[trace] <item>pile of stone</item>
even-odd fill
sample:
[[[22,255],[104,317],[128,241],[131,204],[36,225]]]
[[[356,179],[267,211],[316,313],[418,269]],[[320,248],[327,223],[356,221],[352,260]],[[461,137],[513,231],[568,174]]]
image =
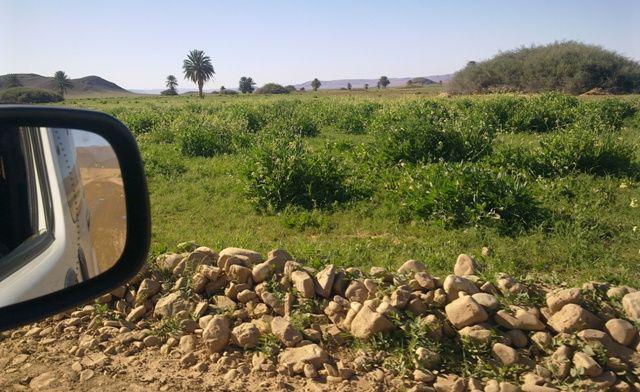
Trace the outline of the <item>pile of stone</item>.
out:
[[[406,261],[395,273],[376,266],[365,272],[357,268],[338,268],[331,264],[318,271],[306,266],[283,250],[272,250],[264,260],[261,254],[247,249],[227,248],[218,253],[209,248],[186,245],[187,251],[162,255],[133,281],[97,299],[95,303],[65,316],[57,316],[54,331],[78,334],[78,344],[71,349],[79,357],[98,351],[104,355],[133,355],[142,350],[159,350],[162,354],[179,356],[179,366],[206,370],[210,363],[229,362],[237,352],[252,352],[251,367],[253,371],[339,383],[366,375],[418,391],[556,391],[562,389],[640,391],[640,292],[630,287],[587,282],[582,288],[550,288],[518,281],[512,277],[500,273],[492,283],[482,273],[477,261],[465,253],[458,257],[452,274],[443,278],[432,276],[423,264],[414,260]],[[412,347],[410,369],[402,372],[387,366],[390,352],[361,349],[344,349],[348,342],[366,342],[375,337],[395,334],[410,322],[427,332],[434,345]],[[473,345],[482,363],[495,372],[456,374],[445,367],[447,352],[435,350],[437,343],[444,340],[458,344],[455,353]],[[42,334],[42,328],[37,326],[27,333],[34,335]]]

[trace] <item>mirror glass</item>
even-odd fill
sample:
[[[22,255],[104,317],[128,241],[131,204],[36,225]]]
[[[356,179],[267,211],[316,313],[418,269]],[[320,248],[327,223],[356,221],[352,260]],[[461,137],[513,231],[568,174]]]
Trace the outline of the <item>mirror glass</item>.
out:
[[[126,209],[124,191],[120,167],[114,150],[105,139],[89,130],[41,127],[16,127],[0,130],[0,233],[0,307],[48,294],[79,283],[101,274],[115,265],[123,251],[126,238]]]

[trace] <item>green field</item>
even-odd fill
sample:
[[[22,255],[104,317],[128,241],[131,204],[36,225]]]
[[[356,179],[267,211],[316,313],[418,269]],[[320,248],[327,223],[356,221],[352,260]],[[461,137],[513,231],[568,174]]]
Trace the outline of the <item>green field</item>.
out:
[[[139,97],[67,100],[64,105],[107,111],[122,120],[135,133],[145,162],[150,191],[153,225],[152,256],[175,249],[177,243],[189,240],[217,249],[234,245],[265,252],[278,246],[314,266],[329,263],[366,267],[375,265],[394,268],[411,257],[425,262],[435,274],[448,274],[458,253],[471,253],[486,263],[488,276],[498,271],[520,276],[545,277],[554,282],[578,283],[593,279],[637,284],[640,280],[640,173],[637,169],[640,158],[640,99],[636,96],[578,98],[555,94],[528,97],[509,95],[439,98],[439,86],[415,90],[309,92],[278,96],[208,96],[203,100],[193,97]],[[484,245],[494,250],[488,257],[480,254]]]

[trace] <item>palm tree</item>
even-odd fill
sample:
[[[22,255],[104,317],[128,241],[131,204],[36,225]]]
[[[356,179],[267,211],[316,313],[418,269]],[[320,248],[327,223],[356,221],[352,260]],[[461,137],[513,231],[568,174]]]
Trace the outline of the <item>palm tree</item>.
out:
[[[68,77],[64,71],[57,71],[54,75],[54,81],[58,88],[61,96],[62,95],[64,98],[64,95],[68,89],[73,88],[73,85],[70,78]]]
[[[168,75],[166,81],[166,87],[173,92],[176,92],[176,88],[178,85],[177,78],[173,75]]]
[[[204,51],[195,49],[190,51],[187,57],[183,62],[183,70],[185,78],[189,79],[198,85],[199,95],[203,99],[203,92],[202,92],[204,83],[211,79],[213,74],[215,74],[213,66],[209,57],[204,54]]]

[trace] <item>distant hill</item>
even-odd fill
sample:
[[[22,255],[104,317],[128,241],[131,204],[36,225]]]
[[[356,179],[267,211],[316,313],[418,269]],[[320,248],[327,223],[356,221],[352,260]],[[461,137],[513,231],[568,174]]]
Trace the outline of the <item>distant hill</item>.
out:
[[[114,83],[97,76],[87,76],[76,79],[70,79],[74,87],[67,91],[67,96],[71,97],[78,96],[108,96],[128,95],[133,93],[121,87]],[[57,92],[55,83],[52,77],[47,77],[36,74],[15,74],[22,86],[26,87],[42,89]],[[9,75],[0,75],[0,91],[4,90],[4,81]]]
[[[348,83],[351,83],[352,88],[364,88],[364,84],[369,84],[369,88],[375,88],[379,79],[350,79],[328,80],[320,80],[321,84],[320,89],[338,89],[346,87]],[[387,87],[401,87],[405,86],[409,80],[418,79],[415,77],[409,77],[393,78],[389,77],[390,85]],[[434,75],[421,77],[432,81],[436,83],[447,82],[451,79],[452,75],[450,74],[446,74],[444,75]],[[307,90],[311,89],[311,80],[300,84],[294,85],[297,89],[303,87]]]

